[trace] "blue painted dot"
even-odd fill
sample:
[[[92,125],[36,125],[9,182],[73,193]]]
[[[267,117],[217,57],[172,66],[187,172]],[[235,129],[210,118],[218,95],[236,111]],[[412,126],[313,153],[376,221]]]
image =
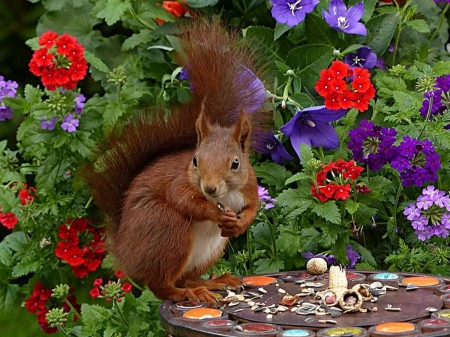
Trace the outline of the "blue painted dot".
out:
[[[375,274],[373,277],[373,279],[380,279],[389,280],[396,279],[399,277],[395,274],[391,273],[378,273],[380,274]]]
[[[292,330],[288,330],[283,332],[282,336],[285,337],[302,337],[309,336],[309,332],[305,330],[298,329],[294,329]]]

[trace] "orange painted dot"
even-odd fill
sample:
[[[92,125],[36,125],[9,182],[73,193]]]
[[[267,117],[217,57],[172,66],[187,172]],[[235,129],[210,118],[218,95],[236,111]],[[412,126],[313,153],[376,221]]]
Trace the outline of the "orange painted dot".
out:
[[[252,277],[247,277],[243,279],[243,283],[244,285],[261,286],[273,284],[278,282],[277,281],[276,278],[265,276],[250,276]]]
[[[197,320],[208,318],[214,318],[221,317],[222,315],[222,311],[217,309],[207,308],[195,308],[197,309],[192,309],[187,311],[183,314],[183,318],[192,319],[199,319]]]
[[[419,276],[417,277],[409,277],[405,278],[402,280],[402,284],[406,285],[410,284],[414,284],[418,286],[430,286],[437,285],[440,283],[439,279],[433,277],[423,276]]]
[[[390,333],[399,333],[404,332],[413,331],[415,328],[414,324],[410,323],[402,322],[390,322],[392,323],[387,323],[381,324],[375,327],[375,331],[379,332]]]

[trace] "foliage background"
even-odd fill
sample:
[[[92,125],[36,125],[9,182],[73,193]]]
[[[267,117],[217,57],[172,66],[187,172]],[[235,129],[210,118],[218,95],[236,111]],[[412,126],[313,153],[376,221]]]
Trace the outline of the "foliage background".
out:
[[[128,56],[126,73],[138,84],[143,79],[139,65],[133,59],[131,50],[141,56],[146,52],[142,49],[132,49],[149,37],[137,36],[135,41],[130,41],[129,49],[121,53],[111,54],[111,50],[119,50],[123,42],[137,30],[136,23],[128,17],[126,23],[105,21],[98,18],[92,18],[87,22],[79,19],[87,17],[87,13],[83,11],[87,2],[92,10],[93,4],[107,0],[92,1],[76,0],[11,1],[3,0],[0,7],[0,72],[5,78],[17,81],[21,87],[19,91],[23,92],[23,85],[28,84],[35,86],[40,84],[40,80],[28,71],[28,64],[33,52],[25,43],[48,29],[54,29],[59,32],[65,31],[76,34],[87,50],[96,51],[96,55],[112,69],[123,63]],[[269,1],[260,0],[238,1],[221,0],[212,8],[202,9],[206,12],[219,13],[232,24],[238,24],[244,27],[254,25],[275,28],[275,22],[268,11]],[[260,222],[253,229],[256,251],[250,259],[260,260],[258,271],[278,268],[263,263],[268,260],[283,261],[284,265],[278,269],[290,270],[304,265],[304,259],[298,256],[291,260],[288,246],[274,247],[275,241],[270,241],[270,228],[263,224],[266,219],[258,218]],[[21,306],[24,296],[19,296],[12,312],[0,318],[0,336],[44,336],[36,322],[35,317],[27,313]],[[401,265],[401,261],[407,258],[411,261],[410,269],[413,264],[423,265],[423,258],[429,256],[419,250],[414,252],[418,260],[411,259],[411,250],[397,241],[397,245],[390,247],[390,251],[379,252],[384,258],[391,253],[391,261],[398,269]],[[241,238],[234,243],[236,255],[226,256],[227,260],[218,265],[217,270],[234,268],[234,272],[255,272],[247,269],[246,256],[239,252],[245,245],[245,239]],[[93,68],[92,74],[79,84],[82,93],[89,98],[96,93],[103,95],[106,89],[111,90],[105,83],[105,76]],[[158,69],[153,72],[148,69],[156,69],[147,64],[145,78],[154,85],[151,98],[139,104],[147,104],[160,99],[157,88],[161,85],[161,77],[172,72],[174,68],[164,65],[165,61],[160,60]],[[22,120],[20,114],[15,114],[14,119],[0,123],[0,139],[8,139],[8,147],[15,150],[15,137],[18,126]],[[280,177],[266,175],[264,171],[267,166],[259,169],[259,174],[270,187],[271,194],[278,194],[282,189],[275,180]],[[183,100],[183,95],[177,89],[169,87],[167,91],[173,100]],[[91,301],[85,288],[77,296],[80,303]],[[378,256],[378,252],[372,251],[380,267],[390,267]],[[17,279],[17,284],[26,285],[29,277],[25,276]],[[10,233],[6,228],[0,225],[0,238]],[[161,57],[156,50],[149,59],[157,59]],[[269,218],[277,220],[278,213],[268,213]],[[174,20],[169,15],[158,12],[168,21]],[[365,0],[367,4],[374,5],[377,1]],[[428,55],[424,52],[422,61],[427,61]],[[62,11],[67,12],[62,16],[57,15]],[[164,29],[161,33],[161,40],[165,33]],[[289,229],[284,228],[285,233],[289,234]],[[26,288],[24,295],[32,289]],[[295,164],[288,169],[295,170]],[[365,264],[364,267],[371,268],[370,264]],[[99,275],[109,275],[103,271]],[[444,260],[449,257],[443,253]],[[284,48],[280,43],[279,48]]]

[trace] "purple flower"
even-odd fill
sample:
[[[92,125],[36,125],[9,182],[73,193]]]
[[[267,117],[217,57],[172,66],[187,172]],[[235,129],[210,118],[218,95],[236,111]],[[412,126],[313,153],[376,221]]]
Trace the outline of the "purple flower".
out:
[[[356,53],[352,53],[348,54],[344,57],[344,62],[352,67],[359,67],[363,68],[370,69],[376,66],[377,62],[377,56],[376,54],[372,52],[370,47],[362,47],[357,50]]]
[[[298,111],[294,117],[286,124],[279,129],[288,136],[289,136],[293,147],[301,161],[300,152],[300,144],[304,143],[311,147],[312,146],[321,146],[326,149],[334,149],[338,148],[338,138],[337,134],[330,122],[338,120],[346,114],[347,110],[330,110],[323,106],[317,106]]]
[[[63,118],[63,123],[61,124],[61,128],[66,131],[70,133],[75,131],[79,124],[79,120],[74,118],[73,114],[69,114]]]
[[[270,196],[268,190],[258,185],[257,187],[258,189],[258,196],[264,209],[270,209],[274,207],[275,207],[273,203],[277,200],[271,197]]]
[[[306,252],[308,253],[303,253],[302,256],[308,261],[313,258],[320,258],[324,259],[327,263],[327,265],[332,265],[337,264],[337,261],[333,254],[328,255],[320,254],[314,254],[310,252]]]
[[[273,6],[271,12],[274,19],[279,23],[286,24],[292,27],[297,25],[305,19],[306,14],[312,12],[320,1],[318,0],[270,0]]]
[[[424,99],[422,107],[419,109],[421,117],[425,117],[428,115],[428,111],[430,108],[430,99],[432,100],[432,104],[430,112],[429,119],[432,120],[434,114],[435,115],[442,114],[446,109],[446,107],[442,105],[441,94],[442,96],[442,90],[440,89],[436,89],[438,90],[433,90],[429,91],[424,94]]]
[[[256,138],[253,145],[254,150],[260,153],[265,154],[269,154],[274,162],[280,165],[283,165],[283,160],[290,161],[294,159],[286,150],[279,140],[274,135],[273,131],[269,131],[262,134],[258,134],[254,137]]]
[[[372,122],[367,120],[362,120],[359,127],[352,129],[349,133],[350,140],[347,146],[353,153],[353,158],[358,162],[366,164],[372,171],[378,171],[387,163],[396,156],[396,146],[393,146],[396,139],[396,129],[392,128],[377,126]]]
[[[45,130],[46,129],[51,131],[52,130],[55,128],[55,125],[58,119],[56,118],[58,117],[53,117],[49,120],[47,121],[45,118],[45,116],[41,116],[41,128]]]
[[[375,67],[385,71],[387,70],[385,63],[385,61],[383,57],[381,57],[377,59],[377,63],[376,61]]]
[[[83,108],[84,108],[86,99],[84,95],[82,94],[77,94],[77,95],[74,100],[74,104],[75,103],[73,107],[74,107],[75,111],[76,114],[81,115]]]
[[[437,180],[437,176],[436,172],[440,169],[440,156],[436,153],[431,141],[427,140],[422,141],[405,135],[402,142],[398,147],[397,155],[391,162],[391,166],[399,172],[403,186],[407,187],[413,184],[420,187],[421,186],[428,182],[433,182]]]
[[[436,87],[440,89],[444,92],[449,92],[450,90],[450,73],[449,75],[439,76],[436,80]]]
[[[349,269],[354,269],[356,263],[360,258],[361,256],[355,251],[354,251],[352,246],[350,245],[346,245],[347,255],[348,261],[349,259],[349,263],[346,267]]]
[[[5,81],[3,76],[0,76],[0,121],[3,121],[11,119],[13,115],[13,109],[9,107],[3,102],[3,98],[8,97],[15,97],[17,92],[17,90],[16,90],[18,86],[17,82],[9,80]]]
[[[326,22],[333,28],[341,32],[348,34],[354,34],[366,36],[367,32],[366,27],[358,21],[362,18],[364,12],[364,8],[363,1],[353,6],[351,6],[348,10],[345,4],[342,0],[331,0],[329,6],[329,13],[322,9],[322,14]]]
[[[422,190],[422,194],[418,197],[416,202],[411,204],[404,209],[403,214],[407,216],[407,219],[411,221],[411,225],[413,228],[420,241],[424,241],[434,236],[445,238],[449,236],[450,224],[450,197],[443,191],[437,189],[431,185]]]

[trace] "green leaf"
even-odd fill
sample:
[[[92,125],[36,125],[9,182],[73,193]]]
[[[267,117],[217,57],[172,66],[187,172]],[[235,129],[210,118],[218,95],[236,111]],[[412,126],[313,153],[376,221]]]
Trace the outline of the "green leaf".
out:
[[[1,284],[0,282],[0,316],[4,317],[4,315],[11,313],[12,309],[15,308],[14,304],[20,289],[20,286],[16,284],[10,284],[2,282]]]
[[[255,273],[257,274],[274,273],[281,271],[284,267],[284,262],[281,260],[275,258],[271,259],[266,258],[262,258],[258,260],[253,264],[258,268],[255,269]]]
[[[314,15],[307,15],[305,19],[306,32],[306,36],[309,43],[322,44],[326,44],[335,47],[338,45],[338,32],[330,27],[321,17]]]
[[[417,20],[407,21],[404,24],[411,27],[420,33],[424,33],[428,34],[430,32],[430,28],[426,21],[422,19],[415,19]]]
[[[16,197],[12,191],[8,189],[9,190],[0,189],[0,204],[2,208],[2,212],[6,213],[10,211],[11,211],[12,208],[16,206],[17,202],[17,198]]]
[[[319,216],[332,223],[336,224],[340,224],[341,222],[341,218],[339,209],[335,201],[326,201],[328,202],[320,203],[318,202],[313,204],[312,209],[313,212]]]
[[[255,172],[257,177],[261,178],[262,183],[267,185],[274,186],[278,190],[282,190],[284,186],[284,182],[290,177],[291,173],[287,171],[285,167],[274,163],[264,163],[259,166],[255,167]]]
[[[92,10],[96,17],[103,19],[105,19],[106,23],[110,26],[122,19],[125,13],[132,8],[131,6],[131,2],[127,1],[119,0],[101,0],[97,2]]]
[[[301,143],[300,146],[300,153],[302,160],[304,163],[308,163],[310,160],[314,159],[314,155],[312,151],[311,147],[304,143]]]
[[[372,15],[378,2],[378,0],[365,0],[363,1],[364,5],[364,13],[362,19],[362,21],[367,21]],[[350,0],[348,4],[348,7],[356,5],[358,3],[362,1],[360,0]]]
[[[353,214],[356,212],[360,205],[359,203],[352,200],[352,199],[349,198],[344,201],[345,208],[349,214]]]
[[[49,154],[49,155],[42,163],[38,170],[36,177],[37,186],[37,190],[41,193],[52,194],[56,182],[58,177],[62,177],[62,175],[65,169],[67,164],[63,164],[63,159],[54,151]]]
[[[65,33],[77,37],[78,41],[88,50],[92,52],[100,43],[103,38],[98,30],[93,30],[93,27],[102,22],[91,15],[91,12],[93,5],[87,4],[79,8],[66,7],[60,11],[56,11],[46,12],[40,19],[36,29],[37,35],[40,35],[46,31],[50,30],[61,34]]]
[[[103,115],[103,122],[105,129],[109,129],[113,128],[120,116],[122,116],[124,112],[123,108],[121,104],[115,101],[109,101],[105,109],[105,111]]]
[[[284,207],[293,207],[300,208],[306,210],[310,206],[312,202],[301,190],[297,189],[284,189],[277,197],[277,205]]]
[[[279,237],[276,242],[277,242],[277,247],[280,251],[285,252],[291,257],[295,256],[300,251],[302,246],[301,233],[297,226],[292,225],[288,226],[279,226]]]
[[[90,336],[95,336],[97,331],[102,328],[104,322],[110,317],[111,311],[108,309],[99,305],[90,305],[85,303],[81,305],[81,312],[83,323],[83,328],[82,330],[83,336],[89,337]]]
[[[38,87],[34,87],[28,84],[25,87],[24,91],[24,95],[26,100],[30,105],[38,103],[42,102],[41,101],[41,97],[43,93]]]
[[[261,48],[264,55],[267,55],[267,58],[276,61],[283,62],[286,54],[286,48],[282,48],[285,46],[281,43],[281,39],[274,40],[274,30],[266,27],[252,26],[244,30],[244,35],[246,39],[251,39],[255,43]]]
[[[322,234],[314,228],[310,227],[311,228],[303,228],[301,231],[302,250],[303,252],[314,251],[318,245],[321,238]]]
[[[335,244],[338,239],[339,235],[342,231],[342,228],[339,226],[327,224],[322,226],[321,227],[322,233],[321,242],[324,247],[327,248],[331,247]]]
[[[36,271],[41,267],[41,262],[40,260],[36,260],[36,256],[32,255],[27,255],[22,259],[13,267],[12,274],[13,277],[20,277]]]
[[[22,252],[27,241],[25,235],[22,231],[18,231],[10,234],[3,239],[3,243],[4,241],[10,249],[16,252]]]
[[[10,97],[5,97],[2,99],[2,103],[18,112],[20,112],[23,114],[27,114],[29,111],[31,105],[24,99],[19,97],[14,97],[16,98]]]
[[[101,59],[97,57],[92,53],[88,51],[85,51],[85,57],[90,66],[100,71],[105,73],[109,73],[110,71],[108,67]]]
[[[0,244],[0,263],[1,263],[5,266],[9,267],[12,266],[13,262],[13,260],[12,251],[6,242],[7,241],[1,241]]]
[[[80,7],[89,2],[87,1],[89,0],[42,0],[42,3],[47,10],[48,11],[59,11],[67,7],[67,6],[74,7]]]
[[[293,182],[295,182],[299,180],[306,180],[311,179],[311,176],[305,173],[301,172],[294,174],[293,176],[286,180],[285,184],[287,185]]]
[[[96,146],[95,142],[90,137],[90,133],[81,131],[77,131],[71,139],[70,148],[73,152],[77,152],[84,158],[89,158],[91,157]]]
[[[433,64],[432,65],[432,66],[434,73],[436,76],[440,76],[450,74],[450,61],[439,61]]]
[[[213,6],[217,4],[219,0],[186,0],[189,7],[194,8],[201,8],[209,6]]]
[[[354,241],[351,241],[350,243],[353,247],[355,251],[359,253],[361,256],[361,261],[364,262],[368,263],[372,266],[376,267],[378,265],[377,264],[371,252],[365,248],[365,247],[358,243]]]
[[[138,33],[133,34],[132,36],[125,40],[122,46],[122,50],[127,51],[132,49],[139,45],[144,44],[146,44],[151,40],[152,36],[151,38],[152,31],[151,31],[147,29],[143,29]]]
[[[276,40],[280,37],[286,32],[293,28],[285,24],[281,24],[277,22],[275,27],[274,36],[274,40]]]
[[[308,95],[304,93],[295,93],[289,96],[289,100],[293,100],[294,102],[298,103],[301,108],[302,109],[316,105],[312,98]]]
[[[287,63],[292,69],[296,69],[296,73],[301,79],[304,86],[312,89],[319,78],[319,74],[321,70],[329,66],[333,58],[333,52],[334,48],[331,46],[323,44],[309,44],[303,46],[297,47],[291,50],[287,57]]]
[[[373,17],[367,22],[366,26],[370,34],[370,40],[367,44],[372,50],[375,54],[380,55],[384,54],[390,43],[394,34],[399,21],[399,13],[391,13]]]

